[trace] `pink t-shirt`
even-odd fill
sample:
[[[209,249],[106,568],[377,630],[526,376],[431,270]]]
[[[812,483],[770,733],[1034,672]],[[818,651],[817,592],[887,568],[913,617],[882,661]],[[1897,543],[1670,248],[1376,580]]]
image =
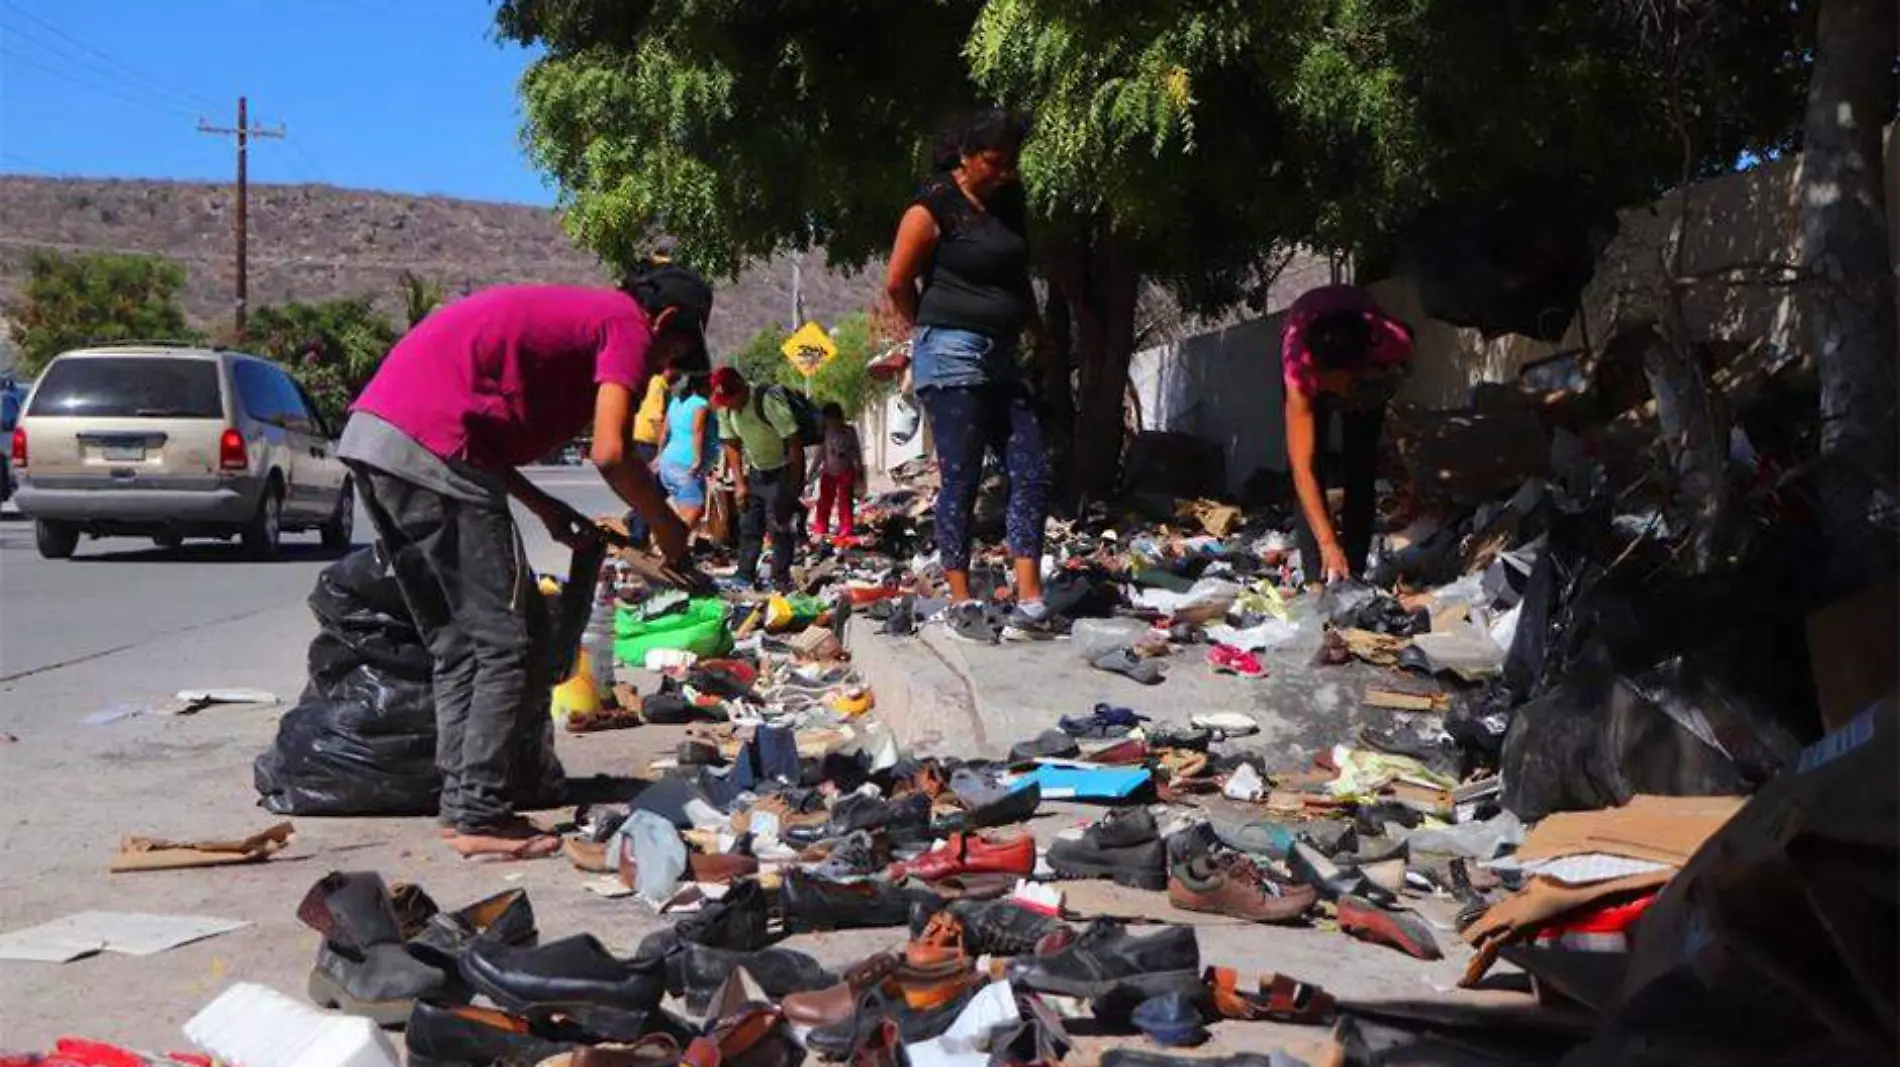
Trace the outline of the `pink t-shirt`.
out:
[[[1372,366],[1379,367],[1408,363],[1413,355],[1413,340],[1400,323],[1386,315],[1366,291],[1356,286],[1340,284],[1325,286],[1309,290],[1297,298],[1287,314],[1282,333],[1283,377],[1288,388],[1310,397],[1318,391],[1319,377],[1315,359],[1305,342],[1305,329],[1316,320],[1341,312],[1357,312],[1364,315],[1368,321],[1370,342],[1369,361]]]
[[[617,383],[639,396],[648,376],[647,357],[653,337],[647,316],[632,297],[617,289],[550,286],[505,286],[487,289],[435,310],[396,344],[352,408],[383,418],[438,456],[496,470],[535,461],[584,430],[593,416],[597,383]]]

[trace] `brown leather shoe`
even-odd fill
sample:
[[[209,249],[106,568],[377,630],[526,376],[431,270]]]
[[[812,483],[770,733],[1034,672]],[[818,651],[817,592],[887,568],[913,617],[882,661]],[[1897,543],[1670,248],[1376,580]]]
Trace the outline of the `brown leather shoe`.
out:
[[[844,981],[824,990],[789,994],[780,999],[780,1006],[787,1020],[798,1026],[812,1027],[833,1025],[848,1019],[855,1013],[859,1000],[866,991],[884,984],[897,970],[902,960],[895,953],[878,953],[845,972]]]
[[[757,875],[760,865],[756,857],[729,853],[711,854],[691,853],[689,857],[689,873],[692,881],[720,884],[728,884],[740,878]]]
[[[1228,853],[1215,857],[1199,856],[1173,867],[1168,884],[1169,901],[1175,906],[1186,910],[1215,913],[1258,922],[1288,922],[1298,919],[1314,906],[1318,895],[1313,887],[1276,881],[1242,855]]]
[[[693,1067],[790,1067],[803,1057],[791,1040],[785,1018],[779,1009],[771,1006],[754,1006],[751,1010],[713,1022],[707,1035],[693,1041],[682,1054],[681,1061]]]

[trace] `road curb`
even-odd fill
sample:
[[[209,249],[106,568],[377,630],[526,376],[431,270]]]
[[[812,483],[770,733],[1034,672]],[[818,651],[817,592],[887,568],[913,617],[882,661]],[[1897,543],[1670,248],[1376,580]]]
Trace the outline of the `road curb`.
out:
[[[967,666],[952,650],[948,655],[921,631],[917,637],[897,638],[874,633],[867,622],[854,620],[847,630],[847,644],[855,666],[876,696],[876,713],[903,749],[919,754],[969,758],[987,754],[990,742]]]

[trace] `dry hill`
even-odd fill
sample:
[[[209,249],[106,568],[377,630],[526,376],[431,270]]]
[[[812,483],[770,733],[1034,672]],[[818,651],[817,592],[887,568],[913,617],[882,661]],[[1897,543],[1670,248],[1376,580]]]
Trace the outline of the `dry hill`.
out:
[[[452,294],[503,282],[597,282],[606,277],[595,259],[566,240],[554,211],[527,206],[304,185],[253,185],[250,215],[250,299],[253,308],[274,302],[370,295],[394,315],[399,314],[398,279],[405,270],[439,282]],[[162,254],[182,263],[188,271],[187,311],[204,325],[222,322],[230,313],[233,283],[233,196],[229,186],[200,183],[0,176],[0,304],[17,293],[27,250],[38,247],[62,251],[115,250]],[[717,352],[739,345],[761,327],[782,324],[791,314],[791,269],[788,260],[754,266],[732,282],[721,282],[711,333]],[[876,287],[873,275],[847,276],[808,266],[803,277],[807,314],[826,323],[867,305]]]

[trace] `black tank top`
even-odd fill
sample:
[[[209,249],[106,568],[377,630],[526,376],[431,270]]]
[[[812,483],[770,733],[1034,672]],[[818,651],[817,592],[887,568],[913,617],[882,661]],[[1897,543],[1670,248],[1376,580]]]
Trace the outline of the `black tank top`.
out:
[[[970,330],[1000,340],[1016,341],[1026,318],[1025,298],[1028,292],[1028,250],[1019,188],[1003,189],[987,212],[975,209],[948,175],[930,178],[915,202],[928,209],[940,232],[924,277],[917,315],[918,325]]]

